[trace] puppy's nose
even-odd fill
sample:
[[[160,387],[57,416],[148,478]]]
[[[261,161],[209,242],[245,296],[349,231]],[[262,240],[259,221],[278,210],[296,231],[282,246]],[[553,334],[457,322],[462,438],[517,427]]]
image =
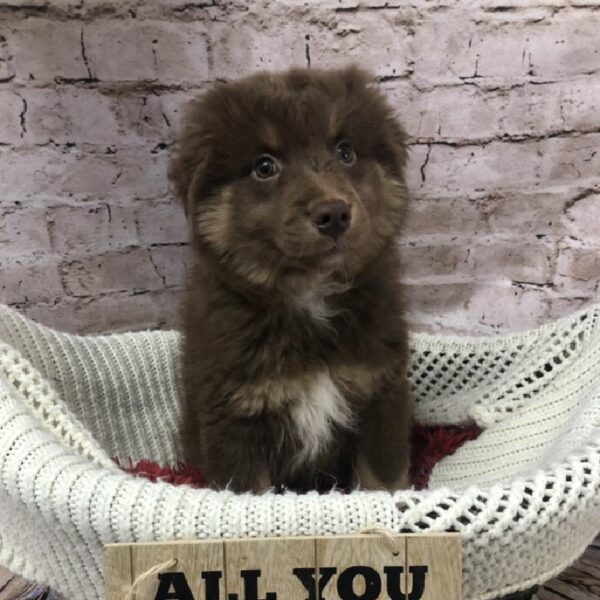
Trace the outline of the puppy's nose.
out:
[[[336,239],[344,233],[349,228],[351,221],[351,207],[342,200],[333,200],[335,201],[324,202],[317,205],[312,209],[310,214],[312,222],[319,232]]]

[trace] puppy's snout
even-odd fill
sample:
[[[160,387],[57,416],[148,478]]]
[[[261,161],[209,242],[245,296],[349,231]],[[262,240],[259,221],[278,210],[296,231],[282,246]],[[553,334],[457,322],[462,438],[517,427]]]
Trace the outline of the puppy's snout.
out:
[[[312,209],[310,214],[312,222],[319,232],[336,239],[344,233],[350,226],[352,216],[351,211],[351,207],[345,202],[341,200],[333,200],[335,201],[324,202],[317,205]]]

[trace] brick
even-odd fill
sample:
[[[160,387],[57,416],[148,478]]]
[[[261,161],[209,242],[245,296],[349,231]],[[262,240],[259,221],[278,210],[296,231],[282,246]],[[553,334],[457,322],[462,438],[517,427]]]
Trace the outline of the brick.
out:
[[[59,10],[66,11],[70,11],[71,15],[78,7],[84,8],[82,6],[86,4],[80,0],[52,0],[52,7]],[[109,1],[111,0],[106,1],[102,0],[94,0],[93,5],[98,8],[108,6],[113,3]],[[122,4],[127,4],[129,0],[121,0]],[[46,0],[45,5],[49,4]]]
[[[23,10],[26,14],[29,9],[39,9],[46,8],[48,4],[46,0],[10,0],[3,2],[2,7],[11,10],[15,11],[15,14],[19,14],[19,10]]]
[[[8,81],[15,77],[15,72],[12,53],[7,38],[6,32],[3,28],[0,32],[0,83]]]
[[[568,293],[560,293],[548,299],[545,303],[547,307],[546,320],[552,321],[571,314],[583,308],[595,303],[594,294],[573,290],[573,296],[569,296]]]
[[[565,129],[582,130],[590,130],[598,128],[598,121],[594,117],[595,108],[600,104],[600,80],[596,77],[587,77],[564,84],[559,92],[559,99],[561,115]],[[547,94],[550,95],[554,90],[550,89],[546,89]]]
[[[409,203],[409,208],[403,234],[403,240],[410,241],[416,241],[432,239],[452,239],[468,237],[489,233],[489,227],[484,214],[477,201],[461,198],[446,198],[438,199],[420,198]]]
[[[77,334],[104,333],[151,329],[180,329],[180,316],[181,292],[177,290],[159,290],[135,295],[121,293],[83,299],[79,298],[62,297],[59,302],[51,305],[42,303],[25,306],[19,309],[24,315],[48,326],[59,330]]]
[[[110,203],[88,203],[81,205],[54,205],[38,207],[0,207],[0,252],[13,254],[41,250],[67,254],[72,253],[81,254],[138,245],[186,243],[188,238],[187,223],[182,209],[175,201],[167,203],[140,202],[124,204]]]
[[[21,115],[24,111],[24,107],[23,100],[16,92],[8,90],[0,90],[0,106],[3,108],[0,112],[0,144],[18,144],[22,142],[22,137],[24,134],[24,129],[21,123]]]
[[[174,200],[170,202],[152,203],[143,203],[135,208],[135,218],[141,244],[171,244],[186,243],[189,237],[188,227],[183,208],[179,203]]]
[[[576,291],[577,295],[593,293],[600,291],[600,245],[569,245],[567,241],[559,250],[557,262],[555,284],[558,291],[568,291],[571,295]]]
[[[545,84],[520,86],[509,90],[487,90],[470,86],[442,87],[420,92],[410,84],[398,84],[394,82],[385,90],[393,106],[399,108],[399,115],[409,135],[414,138],[438,140],[474,140],[510,136],[542,136],[558,131],[597,131],[597,123],[594,119],[595,108],[600,102],[600,81],[588,78]]]
[[[483,329],[479,323],[473,324],[469,318],[469,314],[465,308],[469,300],[475,293],[476,285],[469,283],[449,284],[405,286],[405,294],[408,301],[406,320],[411,331],[420,332],[454,334],[477,333],[484,333]]]
[[[407,162],[405,168],[405,176],[407,185],[409,190],[412,195],[423,195],[431,193],[432,184],[426,185],[427,178],[427,168],[431,155],[431,148],[425,144],[413,144],[408,146],[407,151]]]
[[[353,10],[365,6],[366,3],[360,0],[321,0],[319,3],[319,8],[326,10],[339,9],[340,11]],[[306,0],[286,0],[286,5],[290,7],[305,7],[307,3]]]
[[[84,151],[76,147],[48,147],[17,150],[0,148],[0,170],[4,175],[0,182],[0,197],[15,200],[40,195],[89,199],[113,199],[137,197],[161,197],[167,195],[167,169],[168,157],[164,152],[152,153],[151,149],[134,149],[111,153],[98,154]]]
[[[555,253],[554,245],[540,241],[536,243],[520,243],[515,241],[500,243],[477,244],[470,248],[469,256],[465,263],[465,275],[471,272],[476,280],[483,281],[500,281],[525,282],[529,284],[547,284],[551,277],[552,259]]]
[[[143,246],[173,244],[186,244],[188,240],[188,228],[183,209],[177,202],[157,202],[141,200],[139,201],[118,203],[113,201],[98,203],[87,203],[80,205],[60,205],[50,207],[47,212],[53,250],[60,253],[87,253],[133,246]]]
[[[505,102],[499,97],[470,86],[462,86],[454,88],[441,88],[420,92],[411,85],[393,83],[387,90],[387,95],[393,107],[398,107],[398,115],[408,134],[411,138],[450,139],[485,139],[502,133],[499,126],[502,108]],[[460,110],[455,109],[460,105]]]
[[[42,144],[47,143],[51,140],[58,145],[70,142],[110,145],[122,142],[123,129],[120,132],[116,112],[115,101],[101,94],[97,90],[76,88],[70,86],[66,88],[30,89],[24,93],[28,105],[26,142]]]
[[[544,190],[537,193],[533,193],[516,190],[499,194],[497,200],[488,202],[481,200],[480,205],[484,211],[489,233],[499,235],[512,236],[530,240],[550,238],[554,238],[568,233],[568,228],[564,221],[564,204],[573,193],[568,190]]]
[[[590,45],[588,40],[594,39],[600,27],[600,13],[587,11],[583,13],[567,14],[549,24],[547,28],[538,35],[530,39],[533,68],[536,76],[547,78],[560,78],[591,73],[597,70],[600,63],[600,49],[595,45]]]
[[[564,7],[565,3],[564,0],[482,0],[476,3],[484,9],[490,9],[492,10],[496,8],[505,9],[514,9],[529,8],[533,6]]]
[[[586,241],[592,241],[597,242],[600,238],[600,186],[595,186],[597,187],[574,191],[571,195],[571,197],[565,204],[564,217],[565,226],[571,236],[579,238]]]
[[[27,7],[34,6],[45,7],[49,10],[45,13],[53,17],[70,18],[78,18],[113,17],[136,18],[185,16],[201,12],[201,7],[206,6],[205,11],[215,4],[209,0],[204,0],[200,2],[191,2],[187,0],[152,0],[152,2],[141,2],[137,0],[96,0],[85,2],[80,0],[26,0],[22,3],[18,0],[12,0],[9,5],[13,4],[27,12]],[[229,1],[229,5],[235,4]]]
[[[474,285],[470,282],[456,282],[447,284],[428,284],[422,283],[416,284],[404,283],[403,288],[409,311],[409,322],[415,322],[417,315],[446,315],[463,310],[473,293]]]
[[[0,257],[17,256],[40,251],[49,252],[51,248],[50,241],[46,225],[46,207],[29,207],[17,206],[9,208],[0,206]]]
[[[160,289],[164,287],[162,278],[153,265],[148,250],[140,248],[105,252],[97,256],[84,257],[74,260],[64,260],[60,267],[61,278],[68,294],[77,297],[84,297],[102,293],[124,291],[151,291]]]
[[[593,106],[597,106],[600,101],[600,84],[593,77],[546,84],[528,85],[505,91],[491,92],[492,100],[498,110],[496,118],[491,120],[494,125],[493,135],[542,135],[558,131],[584,131],[597,130],[597,124],[591,115]],[[487,95],[483,95],[482,101],[487,103]]]
[[[348,11],[352,11],[356,9],[381,9],[397,12],[402,9],[406,9],[408,4],[411,9],[416,9],[420,11],[425,11],[429,9],[438,10],[442,8],[450,8],[456,6],[456,0],[411,0],[411,3],[406,3],[402,0],[326,0],[323,2],[319,2],[319,6],[323,8],[331,8],[340,10],[340,12]],[[293,0],[298,3],[302,3],[302,0]]]
[[[185,113],[185,109],[189,102],[200,95],[206,88],[196,88],[184,91],[168,93],[161,93],[158,98],[160,105],[162,118],[170,129],[172,137],[181,130],[182,120]]]
[[[399,249],[402,262],[402,281],[413,284],[418,283],[432,284],[466,282],[472,281],[483,282],[517,281],[532,284],[547,284],[551,278],[550,269],[555,247],[544,243],[528,244],[509,242],[474,243],[457,240],[456,245],[404,246]]]
[[[48,209],[48,224],[53,250],[58,253],[66,254],[73,253],[97,253],[101,251],[133,245],[137,245],[139,241],[136,229],[135,217],[131,208],[106,203],[102,204],[89,204],[78,206],[53,206]]]
[[[528,6],[513,7],[497,6],[477,6],[477,10],[473,16],[474,20],[477,25],[488,24],[493,27],[506,27],[524,25],[532,25],[544,22],[551,19],[554,13],[552,5],[542,6],[537,6],[533,3]]]
[[[165,21],[129,20],[114,20],[106,19],[93,22],[85,28],[85,35],[87,54],[92,71],[96,77],[102,81],[155,81],[166,84],[200,83],[208,79],[208,55],[205,24],[200,22],[180,23],[173,23]]]
[[[421,164],[417,164],[418,154],[410,153],[407,174],[409,188],[420,194],[428,194],[460,191],[464,193],[511,188],[527,187],[532,188],[539,185],[575,183],[582,184],[586,181],[595,181],[600,170],[600,154],[597,150],[600,134],[590,134],[574,137],[559,137],[536,141],[526,141],[518,143],[494,142],[484,145],[470,145],[459,147],[432,143],[427,163],[422,156],[427,154],[427,147],[420,149]],[[421,176],[421,168],[425,173],[425,181]]]
[[[24,137],[25,142],[43,144],[51,141],[57,144],[76,142],[80,144],[91,144],[107,147],[123,147],[171,142],[175,132],[164,112],[162,96],[147,91],[113,92],[107,90],[85,89],[70,86],[51,89],[28,89],[23,95],[27,103],[27,132]]]
[[[129,9],[140,18],[145,18],[172,20],[177,20],[182,22],[199,21],[210,22],[227,19],[232,12],[247,10],[248,4],[242,0],[231,0],[226,3],[210,0],[203,0],[199,2],[189,2],[189,0],[164,0],[140,3],[135,0],[127,0],[134,5]],[[120,4],[117,10],[122,10]]]
[[[0,302],[7,304],[47,302],[53,302],[64,294],[58,272],[58,258],[54,256],[25,254],[17,258],[9,257],[3,252],[0,256]]]
[[[507,284],[489,285],[478,287],[469,301],[466,308],[466,327],[472,331],[488,334],[504,331],[522,331],[538,326],[547,320],[547,310],[545,300],[550,295],[550,291],[546,289],[528,288]]]
[[[155,0],[151,3],[162,8],[180,9],[185,8],[190,5],[189,0]],[[208,8],[214,6],[218,8],[218,0],[203,0],[195,4]],[[230,1],[229,4],[234,7],[246,6],[245,0],[239,1]],[[130,2],[135,5],[135,4],[139,5],[138,0],[127,0]],[[114,0],[107,0],[108,2],[112,2]]]
[[[94,0],[90,2],[79,0],[52,0],[51,3],[52,14],[70,18],[92,18],[99,15],[106,16],[118,16],[128,18],[138,13],[138,8],[140,8],[140,2],[136,0],[108,0]],[[164,0],[160,2],[153,1],[148,3],[152,8],[156,5],[163,4]]]
[[[47,19],[25,19],[20,21],[11,23],[5,28],[8,47],[12,55],[16,80],[24,83],[33,81],[37,83],[52,82],[57,78],[62,79],[84,79],[90,76],[83,56],[81,39],[82,27],[79,23],[70,21],[54,21]]]
[[[274,4],[267,13],[261,4],[249,4],[245,6],[246,10],[229,14],[226,18],[211,23],[209,30],[211,45],[211,76],[217,78],[233,78],[245,75],[258,69],[280,70],[295,66],[332,67],[347,65],[350,57],[355,56],[361,47],[371,47],[371,52],[361,54],[360,64],[381,76],[399,76],[410,72],[410,55],[406,23],[397,10],[332,13],[328,4],[308,8],[306,3],[295,2]]]
[[[535,327],[548,320],[546,300],[550,298],[550,292],[545,289],[527,289],[507,283],[489,284],[462,283],[464,284],[434,285],[407,287],[410,311],[408,320],[413,330],[437,333],[447,333],[485,335],[495,334],[499,332],[520,331]]]
[[[227,20],[212,23],[210,28],[211,62],[209,66],[209,75],[211,79],[232,79],[250,74],[257,70],[281,70],[295,66],[303,67],[307,65],[305,36],[310,34],[310,27],[299,27],[297,22],[289,20],[280,21],[256,15],[251,9],[247,15],[232,14]]]
[[[454,19],[449,20],[446,15],[429,19],[417,30],[414,42],[416,80],[426,83],[460,83],[463,78],[479,77],[483,81],[511,82],[529,78],[564,78],[584,74],[597,69],[600,50],[590,48],[588,40],[593,39],[600,24],[600,15],[592,12],[580,13],[566,13],[559,19],[547,20],[537,23],[512,23],[510,27],[503,27],[500,23],[484,22],[478,23],[469,18],[468,13],[461,14],[457,11]],[[433,46],[430,40],[437,40]]]
[[[402,264],[401,269],[401,281],[412,284],[419,283],[430,284],[459,283],[466,282],[461,269],[461,265],[468,259],[468,251],[465,247],[444,245],[432,246],[409,246],[402,246],[399,250]]]
[[[564,212],[566,203],[571,199],[581,193],[581,188],[576,187],[563,190],[546,190],[536,193],[517,190],[505,192],[496,192],[489,196],[481,195],[470,198],[457,197],[439,198],[422,198],[411,200],[403,239],[408,241],[447,240],[471,239],[490,235],[506,237],[518,237],[532,241],[569,234],[578,229],[578,224],[567,219]],[[519,222],[515,222],[515,215],[519,215]]]
[[[511,36],[506,35],[506,45],[500,41],[501,34],[492,28],[477,27],[466,13],[462,19],[453,20],[433,18],[425,22],[417,30],[414,41],[415,63],[415,80],[427,83],[460,83],[462,79],[484,74],[483,64],[479,70],[478,57],[489,48],[497,53],[497,64],[494,76],[507,75],[514,77],[521,77],[527,75],[527,65],[522,62],[523,45],[518,32],[512,29]],[[491,74],[486,72],[486,77]],[[433,45],[432,40],[437,41]]]
[[[163,287],[170,288],[174,287],[181,288],[185,281],[186,272],[188,267],[191,250],[187,247],[183,246],[161,246],[150,249],[150,258],[157,272],[163,280]]]
[[[356,55],[361,48],[368,47],[370,51],[361,55],[360,64],[380,77],[397,77],[406,75],[412,71],[412,54],[409,44],[409,34],[410,24],[405,23],[395,11],[368,11],[363,13],[358,12],[344,13],[337,21],[335,27],[313,32],[309,41],[311,65],[330,68],[348,65],[349,57]]]

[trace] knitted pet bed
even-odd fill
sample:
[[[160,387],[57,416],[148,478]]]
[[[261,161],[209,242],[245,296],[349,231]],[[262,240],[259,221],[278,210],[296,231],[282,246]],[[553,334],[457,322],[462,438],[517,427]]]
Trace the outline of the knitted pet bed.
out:
[[[0,564],[21,575],[48,584],[71,600],[103,599],[101,548],[105,543],[201,537],[289,536],[350,533],[374,524],[400,532],[457,531],[463,535],[463,595],[466,600],[485,600],[526,589],[560,572],[580,555],[600,528],[600,305],[527,333],[489,338],[464,338],[412,335],[410,379],[417,401],[417,417],[422,424],[474,424],[483,429],[480,435],[434,466],[427,491],[374,492],[243,495],[154,482],[124,472],[113,462],[146,459],[172,466],[181,459],[177,435],[181,389],[179,369],[179,336],[174,332],[146,332],[90,337],[71,336],[47,329],[0,305]]]

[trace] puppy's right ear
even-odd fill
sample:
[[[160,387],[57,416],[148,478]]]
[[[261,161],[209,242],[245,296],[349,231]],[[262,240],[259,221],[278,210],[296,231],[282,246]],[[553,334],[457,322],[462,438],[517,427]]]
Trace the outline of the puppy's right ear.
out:
[[[206,108],[204,99],[200,98],[191,102],[187,109],[183,122],[183,126],[178,143],[178,148],[169,166],[168,177],[174,183],[177,196],[183,204],[186,215],[189,218],[193,211],[194,204],[200,184],[210,156],[212,144],[211,135],[206,129]]]

